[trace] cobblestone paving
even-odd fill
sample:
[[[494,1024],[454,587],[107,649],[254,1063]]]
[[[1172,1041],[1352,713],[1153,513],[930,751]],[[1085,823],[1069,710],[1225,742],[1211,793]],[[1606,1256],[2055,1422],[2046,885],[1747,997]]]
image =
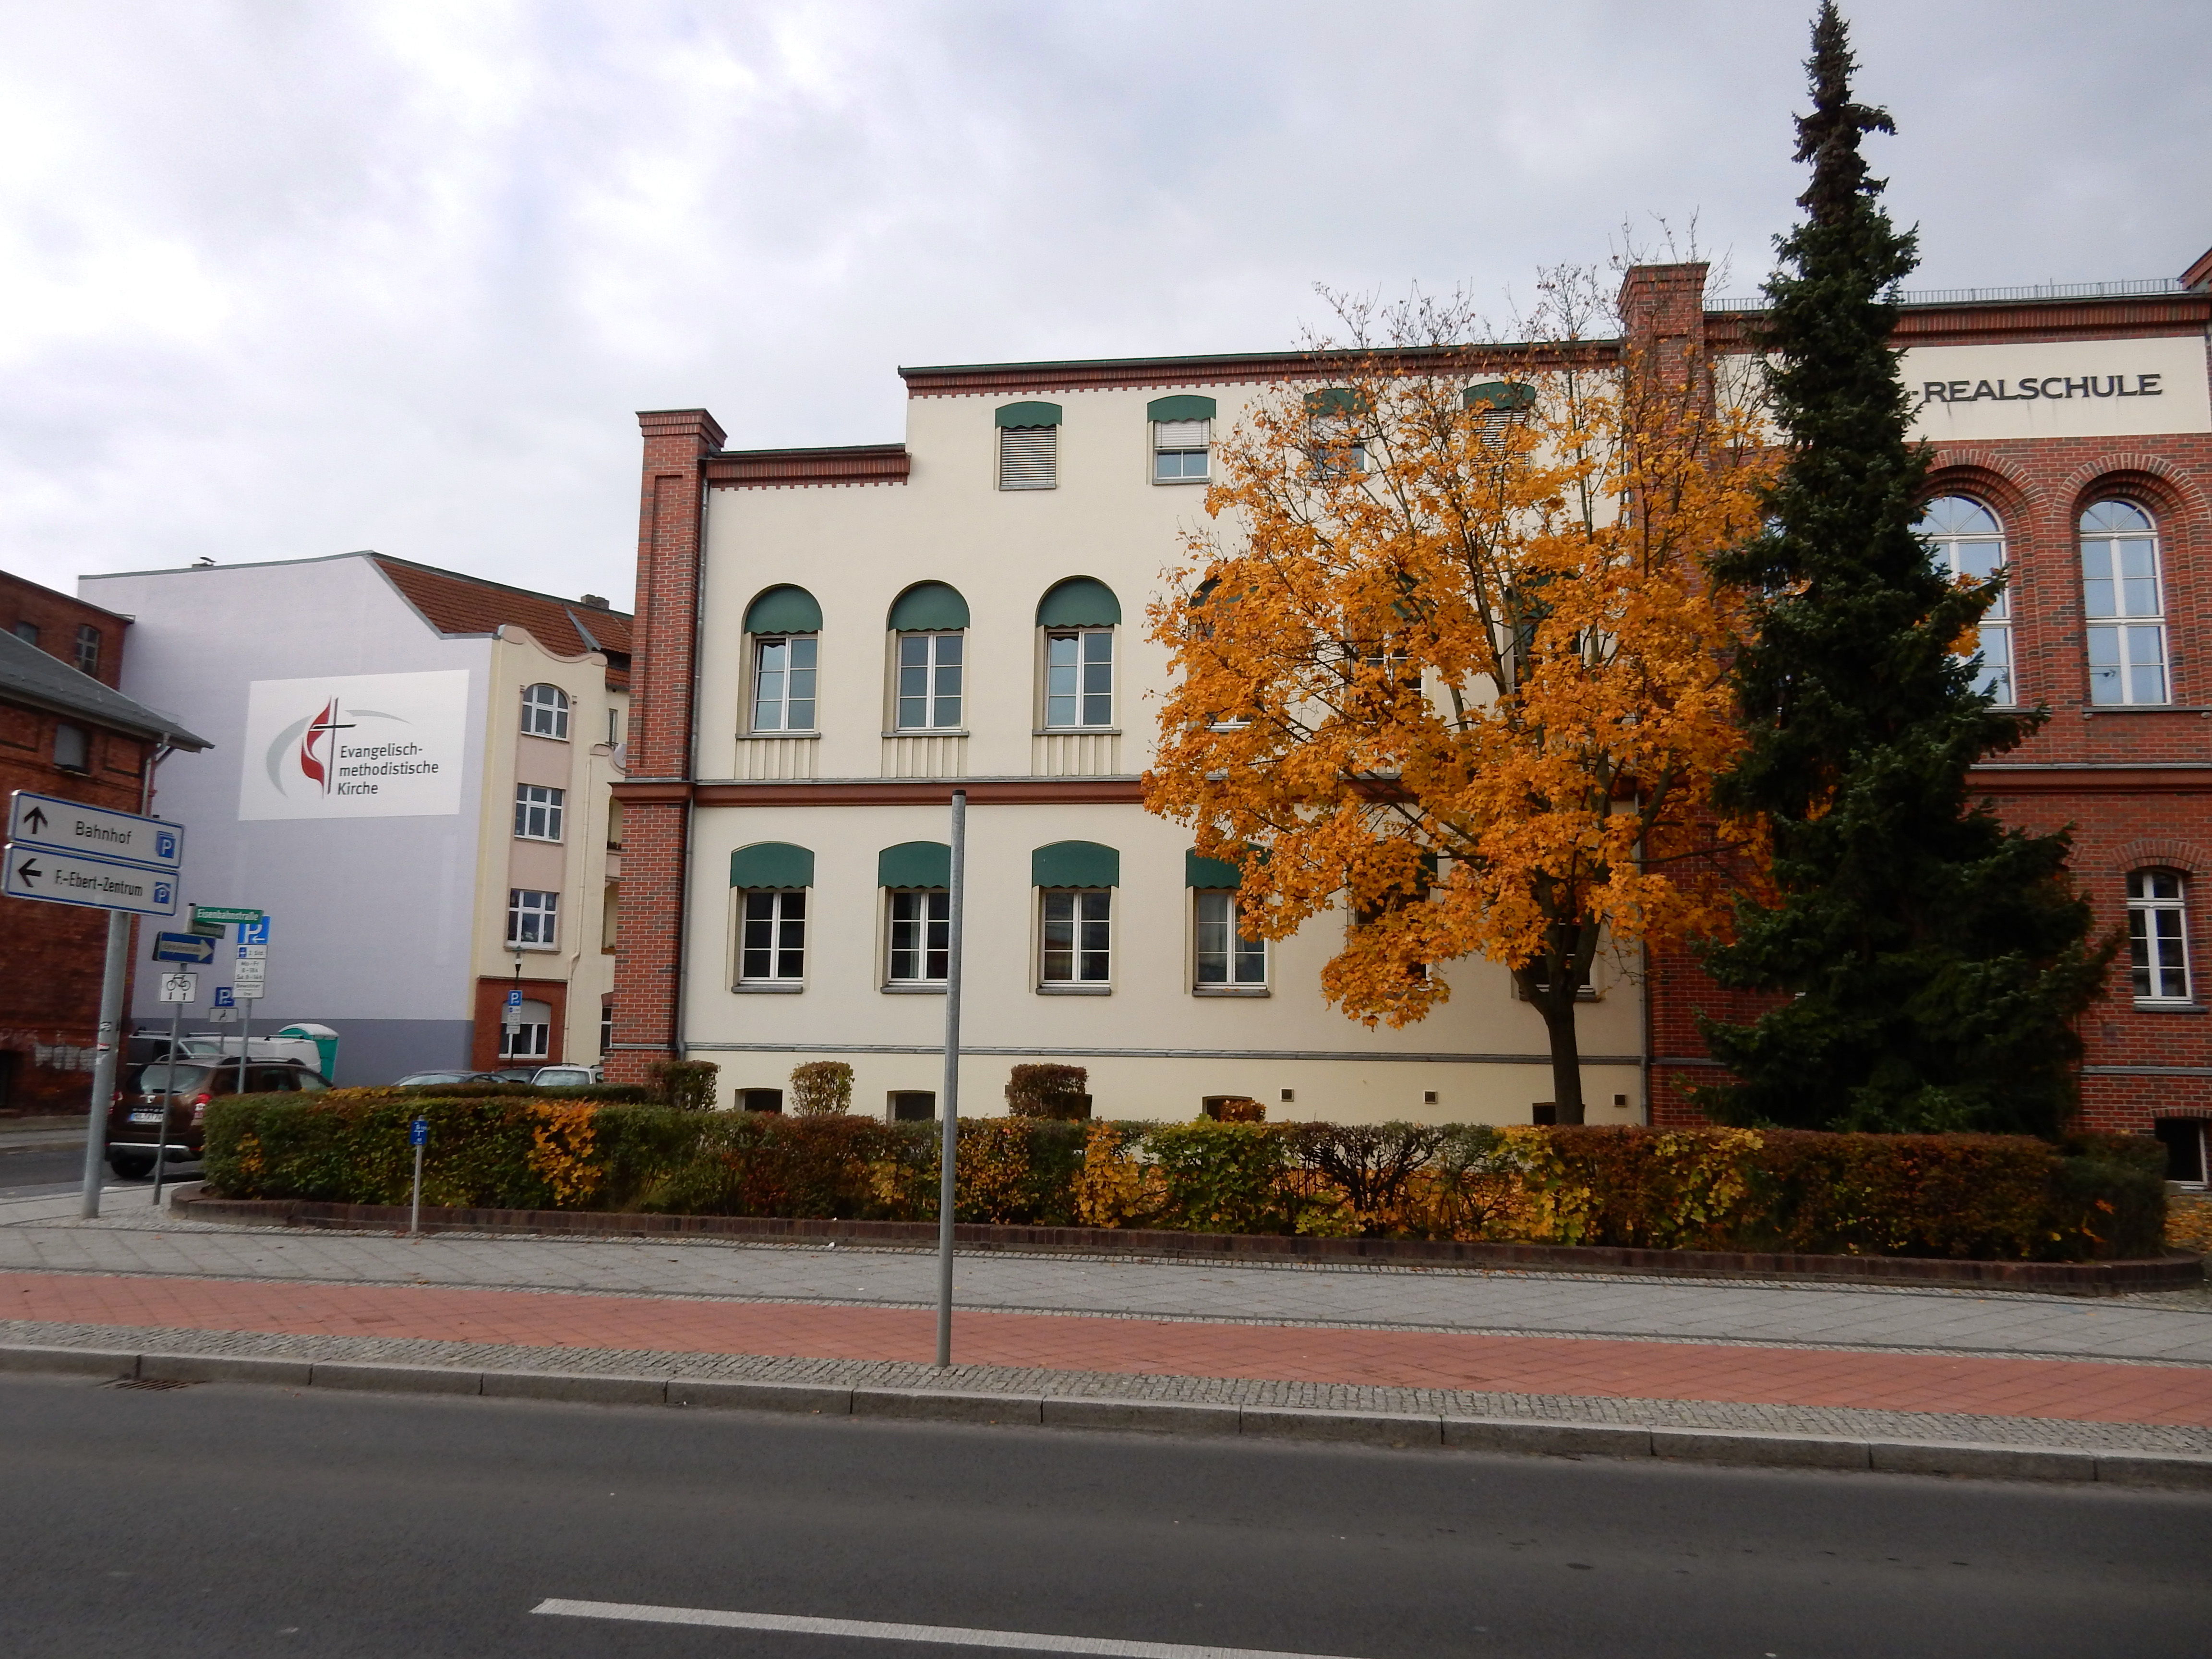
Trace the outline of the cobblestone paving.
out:
[[[1832,1437],[2212,1455],[2212,1429],[1934,1413],[1436,1389],[972,1365],[940,1370],[921,1364],[525,1346],[381,1338],[308,1337],[0,1320],[0,1345],[80,1347],[146,1352],[233,1355],[649,1377],[708,1378],[880,1388],[925,1388],[981,1393],[1431,1413],[1537,1421],[1612,1423],[1650,1427],[1723,1429]]]
[[[958,1260],[957,1294],[962,1307],[1025,1313],[1415,1330],[2212,1364],[2212,1296],[2197,1292],[2123,1298],[2092,1298],[1959,1289],[1697,1281],[1607,1275],[1325,1264],[1268,1266],[1080,1256],[968,1254]],[[922,1250],[743,1244],[720,1241],[440,1235],[426,1237],[186,1223],[151,1212],[137,1193],[125,1193],[97,1223],[68,1220],[51,1200],[0,1206],[0,1270],[147,1274],[357,1285],[413,1285],[889,1308],[934,1305],[934,1257]]]

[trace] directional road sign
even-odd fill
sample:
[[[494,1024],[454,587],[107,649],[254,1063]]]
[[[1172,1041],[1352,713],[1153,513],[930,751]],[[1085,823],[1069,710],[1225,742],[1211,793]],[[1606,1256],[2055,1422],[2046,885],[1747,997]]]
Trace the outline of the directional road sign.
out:
[[[410,1121],[410,1141],[412,1146],[419,1146],[426,1145],[428,1136],[428,1124],[426,1119],[417,1118]]]
[[[192,922],[194,926],[210,925],[219,927],[234,924],[249,925],[264,921],[264,913],[258,908],[195,904],[192,908]]]
[[[189,1004],[196,1000],[197,976],[188,973],[170,973],[160,975],[160,1000],[164,1003]]]
[[[86,855],[173,872],[182,866],[183,831],[181,825],[19,790],[12,795],[8,840],[15,846],[37,848],[73,855]]]
[[[161,961],[211,964],[214,957],[214,940],[198,934],[162,932],[155,934],[151,959]]]
[[[9,896],[147,915],[173,915],[177,910],[174,876],[140,866],[84,856],[52,853],[35,848],[10,846],[6,851],[4,881],[0,887]]]

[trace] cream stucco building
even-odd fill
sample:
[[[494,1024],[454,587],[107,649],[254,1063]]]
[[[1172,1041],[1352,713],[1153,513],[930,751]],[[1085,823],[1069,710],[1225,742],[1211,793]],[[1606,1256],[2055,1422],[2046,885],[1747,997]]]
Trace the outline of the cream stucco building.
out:
[[[1451,1000],[1415,1027],[1369,1030],[1328,1005],[1318,981],[1345,919],[1333,913],[1277,945],[1238,945],[1227,869],[1192,857],[1192,833],[1140,804],[1167,655],[1146,636],[1145,614],[1202,512],[1215,444],[1263,385],[1325,376],[1321,360],[1278,356],[908,369],[906,441],[865,449],[729,453],[704,410],[647,416],[636,761],[621,788],[632,831],[616,1060],[675,1052],[718,1063],[725,1103],[772,1104],[796,1063],[835,1058],[854,1067],[854,1109],[927,1116],[935,1109],[944,1020],[941,958],[931,960],[932,921],[942,914],[950,791],[969,792],[962,1111],[1000,1112],[1010,1066],[1041,1059],[1085,1066],[1097,1115],[1183,1120],[1224,1095],[1260,1099],[1272,1118],[1524,1121],[1553,1094],[1545,1027],[1501,967],[1475,959],[1445,964]],[[1592,1122],[1641,1121],[1642,1008],[1632,964],[1603,963],[1579,1024]]]

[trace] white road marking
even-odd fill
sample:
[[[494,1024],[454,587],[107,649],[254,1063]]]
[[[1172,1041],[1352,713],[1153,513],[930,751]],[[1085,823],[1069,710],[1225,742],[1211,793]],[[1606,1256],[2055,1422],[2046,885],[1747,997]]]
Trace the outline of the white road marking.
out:
[[[1106,1656],[1109,1659],[1334,1659],[1338,1656],[1215,1646],[1130,1641],[1028,1632],[548,1598],[532,1609],[533,1613],[645,1622]]]

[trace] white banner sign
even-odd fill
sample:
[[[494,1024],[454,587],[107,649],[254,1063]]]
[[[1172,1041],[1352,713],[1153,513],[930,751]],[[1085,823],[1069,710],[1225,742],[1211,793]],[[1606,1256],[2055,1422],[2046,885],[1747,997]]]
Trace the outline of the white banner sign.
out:
[[[470,672],[456,671],[254,682],[250,684],[239,813],[240,820],[448,815],[460,811]]]

